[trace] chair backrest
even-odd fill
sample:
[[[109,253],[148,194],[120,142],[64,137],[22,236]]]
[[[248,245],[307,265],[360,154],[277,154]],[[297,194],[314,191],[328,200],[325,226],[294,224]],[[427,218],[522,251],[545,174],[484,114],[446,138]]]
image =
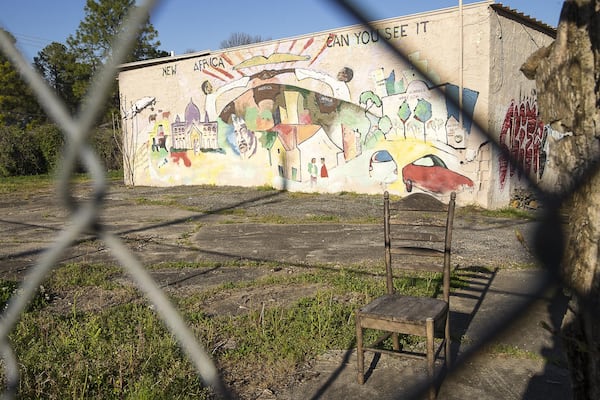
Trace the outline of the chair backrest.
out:
[[[450,280],[450,263],[452,234],[456,194],[452,191],[448,205],[432,196],[424,193],[415,193],[395,202],[391,202],[387,190],[384,194],[384,225],[385,259],[387,279],[387,290],[390,294],[394,292],[393,281],[394,274],[393,269],[397,268],[415,271],[443,272],[443,295],[445,301],[449,302]]]

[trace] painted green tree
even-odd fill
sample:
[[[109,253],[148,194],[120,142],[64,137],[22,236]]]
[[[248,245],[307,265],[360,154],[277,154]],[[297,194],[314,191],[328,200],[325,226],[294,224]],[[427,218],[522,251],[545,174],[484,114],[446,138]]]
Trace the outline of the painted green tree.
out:
[[[403,131],[404,137],[405,140],[406,138],[406,123],[412,114],[412,112],[408,103],[405,99],[399,108],[397,115],[403,123],[404,133]]]
[[[372,107],[382,108],[382,101],[380,97],[372,91],[368,91],[362,92],[359,98],[359,104],[364,105],[365,115],[369,121],[370,125],[369,129],[364,139],[364,143],[367,148],[371,147],[378,141],[384,138],[383,133],[377,128],[379,123],[380,118],[370,111]]]
[[[423,129],[424,141],[426,141],[426,123],[432,116],[432,108],[431,103],[424,99],[419,99],[415,107],[414,114],[415,119],[423,123]]]

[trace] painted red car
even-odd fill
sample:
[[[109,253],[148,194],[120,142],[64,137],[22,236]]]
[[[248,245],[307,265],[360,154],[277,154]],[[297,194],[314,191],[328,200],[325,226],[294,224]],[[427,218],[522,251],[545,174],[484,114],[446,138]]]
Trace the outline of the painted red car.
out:
[[[452,191],[459,191],[468,187],[473,187],[473,180],[449,169],[441,158],[432,154],[428,154],[405,166],[402,170],[402,178],[408,192],[412,191],[413,187],[417,187],[423,190],[438,193],[444,193]]]

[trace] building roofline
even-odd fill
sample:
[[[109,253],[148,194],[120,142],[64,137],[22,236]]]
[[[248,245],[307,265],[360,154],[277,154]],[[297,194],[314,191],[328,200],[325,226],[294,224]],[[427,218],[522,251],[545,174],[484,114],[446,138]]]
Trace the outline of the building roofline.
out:
[[[484,1],[468,4],[463,7],[477,7],[487,3],[497,13],[524,24],[533,29],[537,30],[550,36],[556,39],[556,28],[517,10],[511,8],[500,3],[494,3],[494,0],[484,0]],[[219,52],[230,50],[234,48],[256,46],[271,42],[276,40],[268,40],[263,42],[223,49],[217,51],[205,50],[197,52],[189,53],[127,63],[118,66],[118,71],[120,72],[177,61],[210,55]],[[416,16],[425,14],[449,12],[455,10],[458,6],[454,6],[435,10],[427,11],[414,14],[410,14],[372,21],[370,23],[377,25],[398,18],[412,18]],[[355,27],[362,26],[360,23],[347,26],[294,36],[293,38],[299,38],[307,36],[312,36],[334,32],[345,29],[351,29]],[[283,38],[276,41],[292,39],[290,38]]]
[[[118,67],[119,72],[135,69],[143,67],[156,65],[175,61],[179,61],[187,59],[210,55],[212,51],[208,50],[204,50],[202,51],[182,54],[180,55],[174,55],[146,60],[137,61],[128,63],[120,64]]]
[[[550,36],[555,39],[557,33],[556,28],[541,21],[528,15],[504,5],[500,3],[494,3],[489,6],[497,13],[521,23],[522,23],[533,29],[535,29],[541,32]]]

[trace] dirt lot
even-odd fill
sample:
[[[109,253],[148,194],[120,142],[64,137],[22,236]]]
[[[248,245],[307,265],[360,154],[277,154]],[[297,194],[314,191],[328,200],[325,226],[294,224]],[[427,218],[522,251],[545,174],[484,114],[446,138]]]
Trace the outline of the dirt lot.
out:
[[[271,274],[292,274],[306,268],[372,264],[382,262],[381,197],[350,194],[301,194],[262,189],[223,187],[128,188],[112,182],[100,214],[101,223],[120,237],[131,251],[147,266],[168,262],[193,262],[235,260],[260,261],[262,266],[224,265],[208,270],[155,268],[151,274],[164,289],[180,294],[229,282],[254,279]],[[485,217],[479,212],[459,210],[455,224],[453,265],[470,277],[478,296],[456,294],[453,306],[462,335],[474,340],[485,335],[507,310],[533,293],[541,275],[527,249],[536,224],[524,220]],[[560,358],[560,351],[551,335],[539,327],[540,321],[556,322],[555,310],[550,307],[558,297],[547,292],[524,320],[515,325],[503,340],[541,355],[539,359],[480,357],[471,360],[471,371],[445,383],[439,398],[495,398],[568,399],[568,377],[564,368],[548,362],[548,351],[557,352],[550,356]],[[21,278],[68,223],[69,213],[59,202],[53,188],[34,192],[5,194],[0,200],[3,246],[0,252],[0,270],[4,278]],[[285,388],[269,389],[255,385],[244,390],[244,398],[396,398],[399,386],[397,371],[408,366],[383,358],[375,367],[395,376],[373,374],[372,385],[356,386],[352,353],[341,349],[300,367],[295,377],[285,377]],[[319,288],[315,285],[306,285],[303,289],[273,286],[267,288],[228,292],[215,296],[204,305],[208,313],[234,314],[257,308],[266,302],[281,304],[312,294]],[[110,249],[90,235],[80,237],[77,243],[61,256],[61,262],[115,262]],[[79,301],[82,308],[93,310],[124,299],[104,298],[100,292],[92,291]],[[74,198],[84,202],[90,194],[89,185],[79,183],[74,190]],[[525,245],[517,239],[520,234],[525,238]],[[480,273],[482,265],[490,272]]]

